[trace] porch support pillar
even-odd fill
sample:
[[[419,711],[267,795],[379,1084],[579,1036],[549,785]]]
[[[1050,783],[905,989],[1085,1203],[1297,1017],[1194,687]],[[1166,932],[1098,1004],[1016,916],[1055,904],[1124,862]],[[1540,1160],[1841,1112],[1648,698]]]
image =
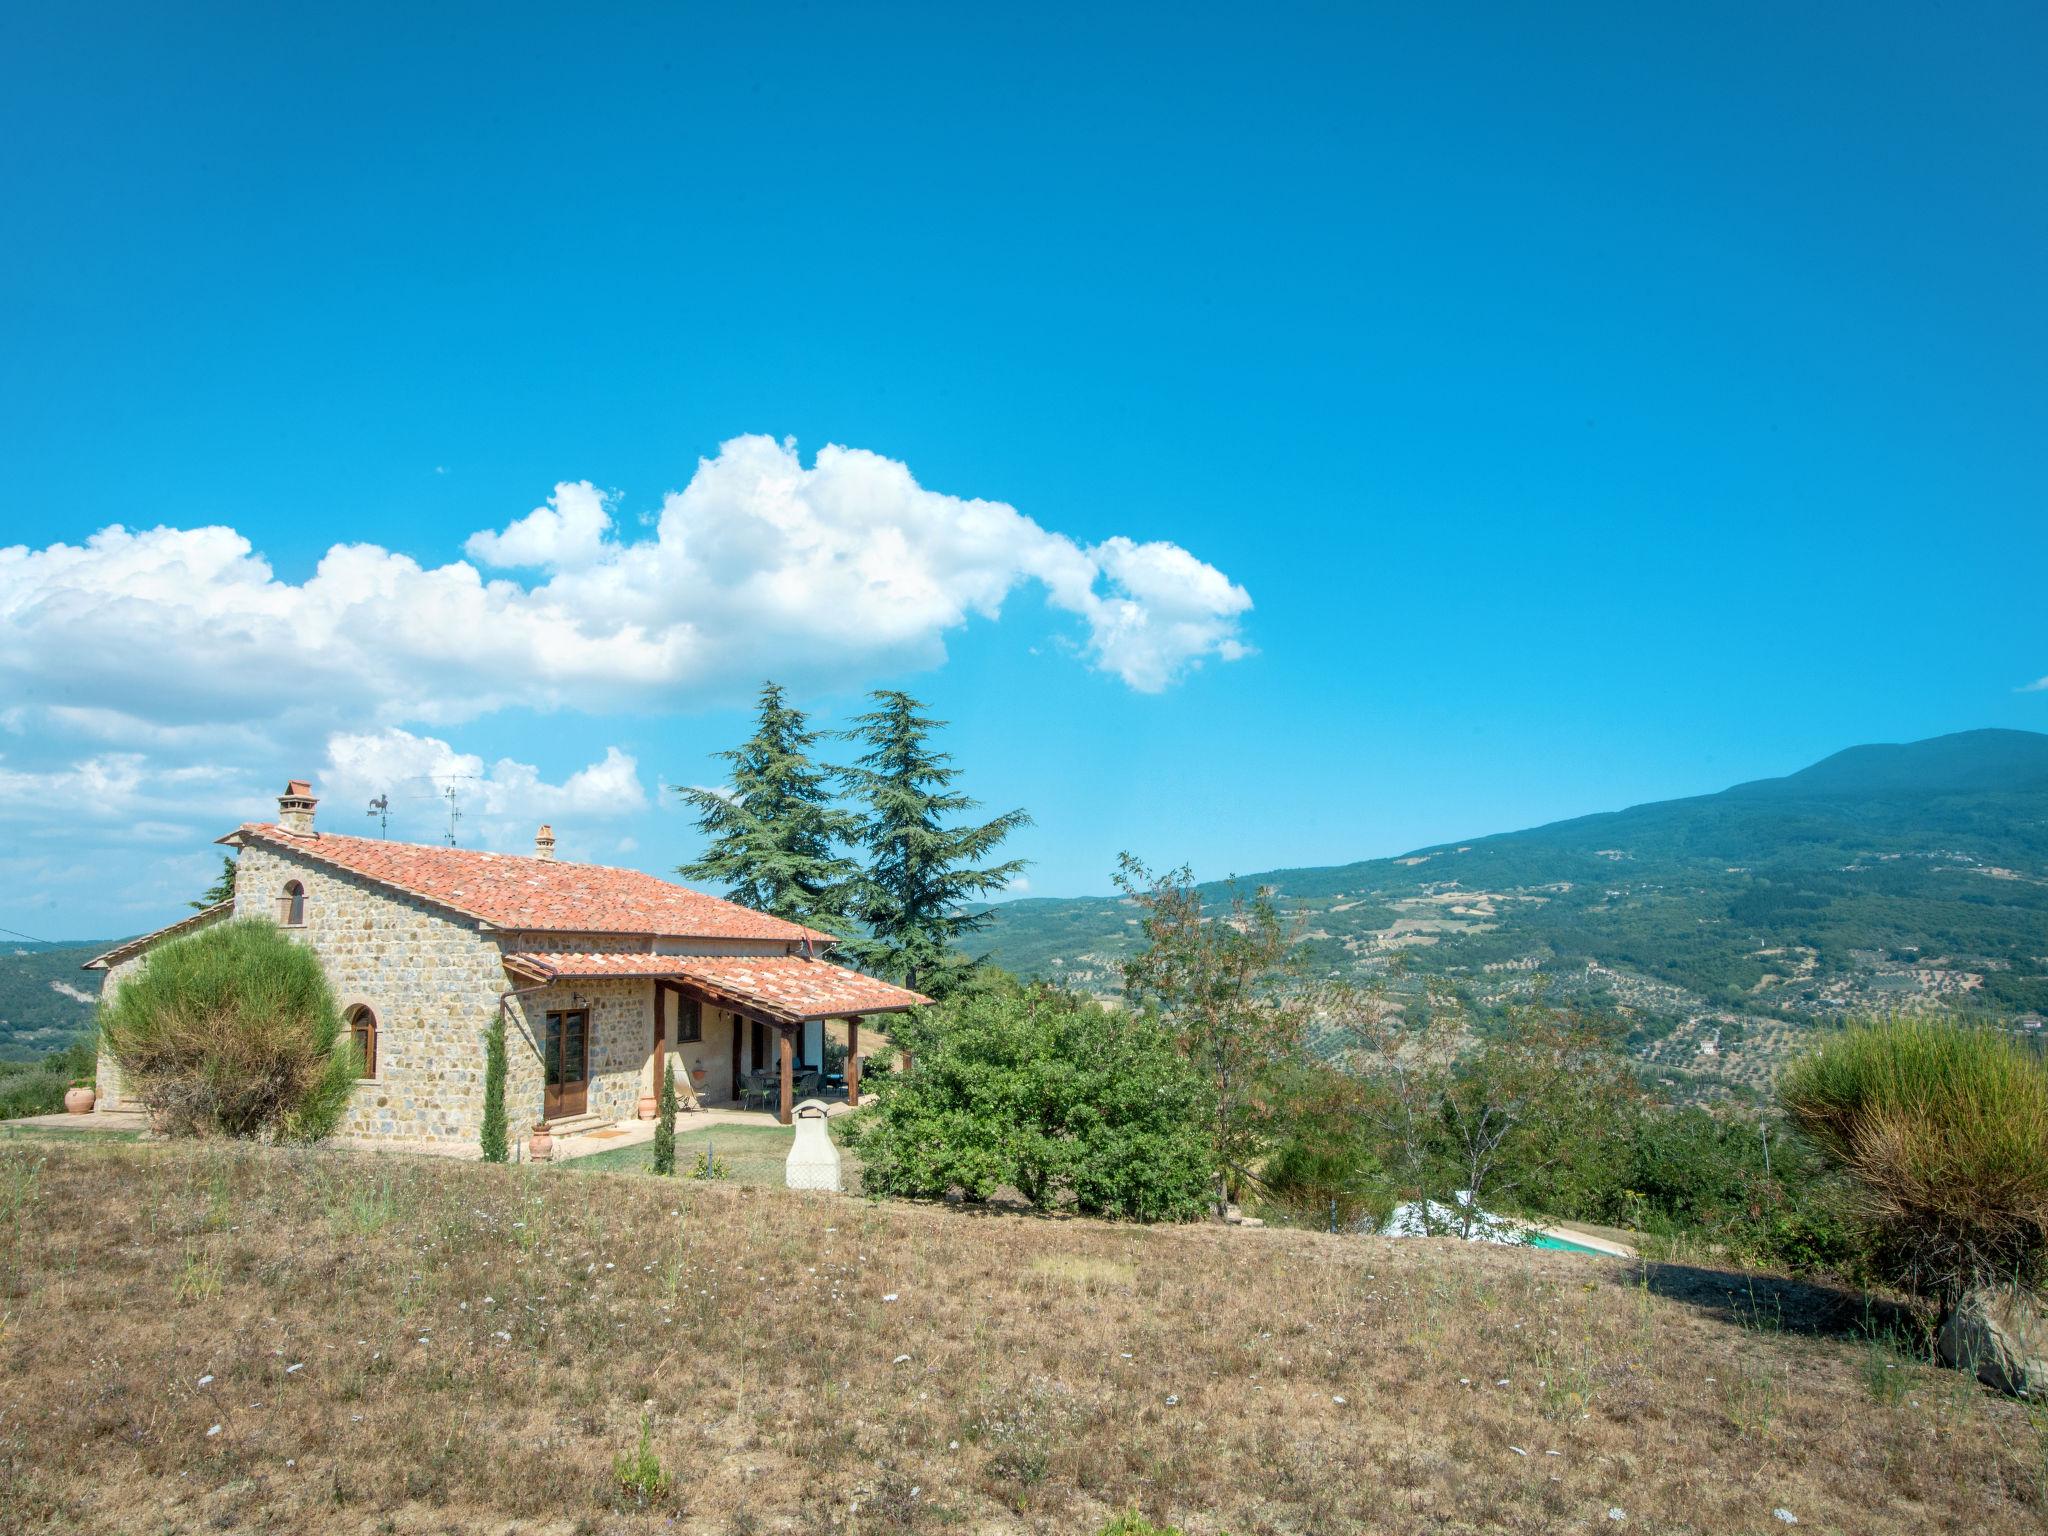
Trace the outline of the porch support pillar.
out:
[[[785,1126],[793,1124],[793,1072],[794,1046],[793,1029],[788,1026],[777,1026],[779,1069],[780,1108],[778,1118],[780,1123]]]
[[[859,1032],[861,1020],[860,1015],[849,1015],[847,1019],[848,1037],[848,1052],[845,1072],[847,1101],[849,1108],[857,1107],[859,1102]]]

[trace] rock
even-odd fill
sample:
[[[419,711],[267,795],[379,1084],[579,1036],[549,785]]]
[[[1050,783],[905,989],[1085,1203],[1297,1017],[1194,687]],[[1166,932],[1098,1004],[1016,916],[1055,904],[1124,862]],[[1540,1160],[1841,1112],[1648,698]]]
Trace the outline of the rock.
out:
[[[1950,1366],[1973,1371],[1985,1385],[2015,1396],[2048,1397],[2048,1323],[2040,1299],[2016,1288],[2002,1287],[1972,1292],[1945,1322],[1936,1341],[1939,1358]]]

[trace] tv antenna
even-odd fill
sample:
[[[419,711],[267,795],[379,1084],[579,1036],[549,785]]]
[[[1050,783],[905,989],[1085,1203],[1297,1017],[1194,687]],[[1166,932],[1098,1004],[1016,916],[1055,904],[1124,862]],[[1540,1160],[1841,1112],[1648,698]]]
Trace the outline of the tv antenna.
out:
[[[388,838],[389,794],[381,794],[368,802],[368,814],[372,817],[378,819],[380,824],[380,836]]]
[[[446,840],[450,847],[456,846],[456,825],[462,814],[458,804],[458,791],[455,784],[451,783],[443,789],[443,798],[447,801],[448,827]]]

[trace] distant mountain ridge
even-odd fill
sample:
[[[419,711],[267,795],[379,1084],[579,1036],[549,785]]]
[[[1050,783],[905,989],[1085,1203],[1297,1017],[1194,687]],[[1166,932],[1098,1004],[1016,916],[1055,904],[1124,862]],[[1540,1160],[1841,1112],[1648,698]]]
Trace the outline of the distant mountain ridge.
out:
[[[1479,1012],[1508,1004],[1534,984],[1623,1013],[1649,1056],[1674,1038],[1685,1069],[1724,1071],[1732,1044],[1773,1029],[1857,1011],[1956,1007],[2021,1024],[2048,1008],[2048,734],[1981,729],[1912,743],[1853,747],[1782,778],[1752,781],[1709,795],[1642,805],[1338,866],[1275,869],[1243,878],[1241,886],[1270,886],[1303,926],[1306,954],[1318,967],[1397,988],[1422,971],[1452,978]],[[999,964],[1107,991],[1134,931],[1128,908],[1110,898],[1033,899],[1000,905],[984,938]]]

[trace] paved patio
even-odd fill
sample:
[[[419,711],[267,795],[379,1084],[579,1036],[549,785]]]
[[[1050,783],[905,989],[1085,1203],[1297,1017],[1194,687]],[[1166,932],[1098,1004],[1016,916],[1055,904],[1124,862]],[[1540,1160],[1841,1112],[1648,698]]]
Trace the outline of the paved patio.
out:
[[[87,1114],[74,1114],[61,1111],[53,1113],[0,1121],[0,1128],[101,1132],[125,1131],[142,1132],[150,1129],[146,1112],[125,1110],[96,1110]]]
[[[558,1161],[650,1142],[656,1129],[654,1120],[632,1120],[557,1137],[554,1144],[554,1156]],[[784,1129],[773,1110],[745,1110],[729,1106],[679,1112],[675,1120],[678,1134],[724,1127]],[[823,1098],[828,1117],[835,1118],[851,1112],[852,1107],[843,1098]]]

